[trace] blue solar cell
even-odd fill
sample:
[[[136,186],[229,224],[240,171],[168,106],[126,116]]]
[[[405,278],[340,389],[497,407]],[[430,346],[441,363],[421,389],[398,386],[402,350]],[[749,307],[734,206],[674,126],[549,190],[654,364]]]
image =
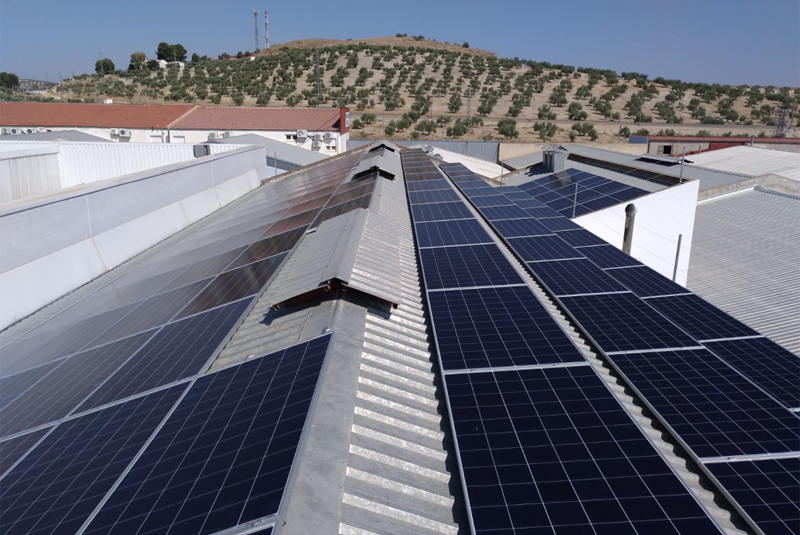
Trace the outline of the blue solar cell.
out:
[[[608,245],[606,241],[587,230],[580,228],[582,229],[574,229],[570,230],[556,231],[556,235],[566,242],[571,246],[576,247],[595,245]]]
[[[529,217],[538,218],[544,218],[559,217],[562,215],[559,212],[548,206],[544,205],[539,207],[523,207],[525,212]]]
[[[470,196],[470,200],[476,207],[481,208],[499,206],[513,206],[514,204],[512,201],[503,195],[486,195],[482,196]]]
[[[484,243],[493,243],[492,239],[475,218],[462,220],[420,223],[415,224],[418,246],[421,248]]]
[[[181,384],[96,411],[61,423],[8,473],[4,476],[0,485],[0,532],[4,535],[58,533],[76,533],[165,417],[188,385]]]
[[[82,403],[76,412],[81,412],[189,377],[199,372],[220,347],[252,301],[252,298],[247,298],[171,324],[167,325],[101,385]]]
[[[658,452],[589,366],[444,375],[475,534],[580,534],[664,533],[679,534],[720,533],[719,529]]]
[[[510,186],[502,186],[495,189],[499,192],[498,193],[506,195],[510,199],[517,201],[521,200],[524,201],[533,200],[529,194],[522,190],[516,187]]]
[[[7,377],[0,378],[0,409],[4,408],[15,400],[18,396],[26,391],[51,372],[57,367],[64,363],[66,359],[60,359],[29,370],[24,371]]]
[[[531,269],[555,295],[560,297],[568,295],[606,293],[611,292],[628,291],[625,287],[612,278],[605,274],[602,270],[586,259],[578,259],[576,260],[545,261],[528,264]]]
[[[609,357],[632,385],[694,453],[700,458],[791,452],[800,450],[800,419],[705,349],[693,350],[619,354]]]
[[[454,290],[429,293],[428,298],[442,368],[446,370],[571,362],[582,362],[584,358],[570,339],[528,287],[502,287],[471,290]]]
[[[475,217],[463,203],[456,203],[450,202],[448,203],[437,203],[417,205],[412,205],[412,212],[413,218],[416,223],[422,222],[451,220],[464,219],[471,219]]]
[[[652,298],[647,300],[648,304],[699,340],[707,340],[733,338],[747,336],[757,336],[758,332],[723,312],[695,294],[684,295]]]
[[[89,525],[85,533],[145,533],[154,534],[179,533],[210,534],[277,513],[301,437],[330,339],[328,335],[198,378],[192,385],[185,397]]]
[[[713,342],[707,342],[703,344],[722,360],[732,366],[770,394],[776,399],[792,409],[800,406],[800,360],[797,356],[767,338],[753,338],[740,340]]]
[[[607,352],[678,348],[698,346],[697,342],[650,307],[641,299],[630,293],[567,297],[561,298],[562,303],[600,347]]]
[[[607,270],[606,273],[620,282],[640,297],[645,297],[671,295],[689,293],[687,289],[648,267],[644,266],[626,268],[612,269]]]
[[[534,208],[538,208],[547,207],[544,204],[532,198],[526,199],[511,198],[515,204],[521,208],[525,209]],[[507,194],[506,196],[510,198]]]
[[[720,463],[706,463],[706,467],[765,535],[796,535],[800,528],[800,457]]]
[[[446,202],[461,202],[461,199],[453,189],[443,189],[439,190],[417,191],[408,193],[411,205],[420,204],[426,204]]]
[[[609,268],[622,267],[639,266],[644,265],[611,244],[592,247],[583,247],[576,249],[582,254],[591,260],[600,267],[604,269]]]
[[[583,228],[565,217],[559,216],[560,217],[548,218],[543,218],[538,220],[541,224],[552,231],[577,230]]]
[[[510,206],[488,207],[479,209],[484,216],[484,217],[491,221],[513,219],[527,219],[531,217],[526,211],[515,205]]]
[[[427,290],[484,286],[495,286],[513,284],[524,284],[523,280],[495,243],[486,245],[477,245],[421,249],[420,254],[425,285]]]
[[[407,182],[406,186],[409,192],[423,191],[428,190],[436,190],[440,189],[445,190],[450,190],[452,187],[447,179],[442,178],[435,180]]]
[[[500,220],[492,223],[495,228],[504,238],[523,237],[549,235],[554,233],[534,219],[530,218],[528,219]]]
[[[38,442],[51,428],[43,428],[23,435],[19,435],[13,438],[0,442],[0,479],[6,471],[10,468]]]
[[[584,258],[580,251],[571,247],[555,235],[508,239],[508,243],[522,260],[526,262],[533,262],[545,260],[558,260],[578,258]]]

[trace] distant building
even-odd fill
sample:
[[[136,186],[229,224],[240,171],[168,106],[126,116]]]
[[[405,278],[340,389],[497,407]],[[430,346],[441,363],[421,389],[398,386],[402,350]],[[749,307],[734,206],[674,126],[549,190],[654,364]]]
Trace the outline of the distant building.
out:
[[[744,145],[751,145],[789,152],[800,152],[800,138],[741,137],[715,136],[648,136],[648,154],[671,156],[680,156],[685,149],[687,155],[692,155],[696,153]]]
[[[0,134],[8,135],[42,131],[75,130],[119,142],[160,143],[201,143],[234,135],[257,134],[301,148],[328,155],[344,152],[349,135],[349,108],[261,108],[213,107],[182,105],[165,106],[72,104],[52,103],[0,103]]]

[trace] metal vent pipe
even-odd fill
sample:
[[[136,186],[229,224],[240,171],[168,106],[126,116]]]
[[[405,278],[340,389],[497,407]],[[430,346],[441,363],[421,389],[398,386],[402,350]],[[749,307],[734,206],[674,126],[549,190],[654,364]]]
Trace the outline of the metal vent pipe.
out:
[[[626,206],[625,211],[626,216],[625,219],[625,223],[623,239],[623,245],[622,249],[626,254],[630,255],[631,251],[635,218],[637,211],[635,204],[631,203]]]

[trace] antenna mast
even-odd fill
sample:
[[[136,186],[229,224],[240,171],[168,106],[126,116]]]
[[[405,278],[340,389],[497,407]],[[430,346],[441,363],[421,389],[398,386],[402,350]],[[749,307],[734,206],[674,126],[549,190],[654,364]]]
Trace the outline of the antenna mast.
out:
[[[269,43],[268,22],[268,11],[265,10],[263,13],[264,13],[264,25],[265,45],[265,49],[269,50],[270,46]]]
[[[252,10],[254,17],[255,39],[255,48],[254,52],[258,52],[259,48],[258,22],[257,18],[258,16],[258,11],[255,9]]]

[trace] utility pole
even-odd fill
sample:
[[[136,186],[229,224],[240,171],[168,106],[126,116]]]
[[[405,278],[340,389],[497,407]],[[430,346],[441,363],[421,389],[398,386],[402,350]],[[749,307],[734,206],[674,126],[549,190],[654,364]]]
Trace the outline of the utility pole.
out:
[[[258,23],[258,10],[254,9],[252,11],[254,18],[255,40],[255,48],[254,53],[259,51],[259,46]]]
[[[469,87],[466,90],[466,96],[468,101],[467,110],[467,125],[468,131],[471,131],[471,103],[472,89],[473,88]]]

